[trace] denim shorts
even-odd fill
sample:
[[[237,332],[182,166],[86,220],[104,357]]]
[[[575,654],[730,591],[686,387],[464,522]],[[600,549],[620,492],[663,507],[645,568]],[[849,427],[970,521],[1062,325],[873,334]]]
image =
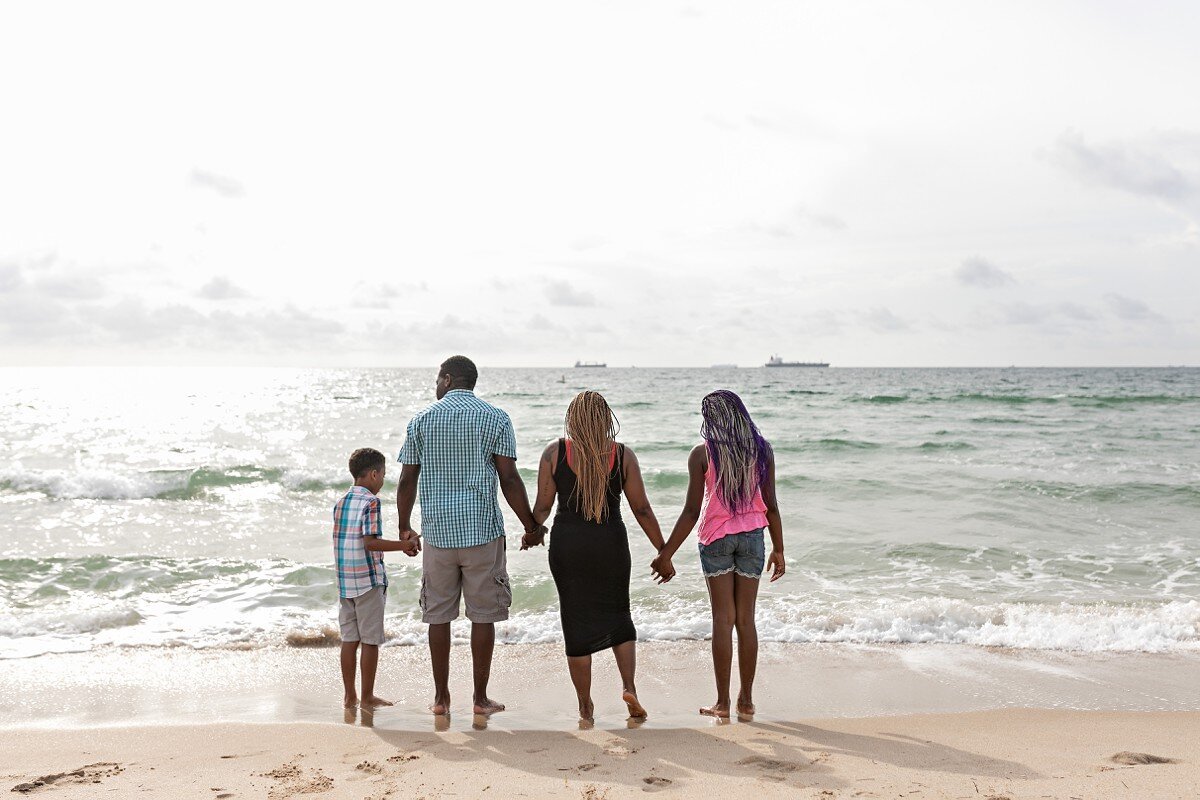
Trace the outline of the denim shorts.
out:
[[[713,577],[733,571],[746,578],[757,579],[761,576],[765,566],[764,528],[735,534],[729,534],[706,545],[701,544],[699,548],[702,569],[705,577]]]

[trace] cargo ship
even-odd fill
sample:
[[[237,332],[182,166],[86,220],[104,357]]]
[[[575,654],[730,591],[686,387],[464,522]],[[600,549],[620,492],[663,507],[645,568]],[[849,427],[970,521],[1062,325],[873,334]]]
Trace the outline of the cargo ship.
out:
[[[806,367],[821,368],[830,366],[829,362],[794,362],[786,361],[774,354],[764,366],[767,367]]]
[[[600,362],[588,362],[576,361],[574,365],[575,368],[606,368],[606,363]]]

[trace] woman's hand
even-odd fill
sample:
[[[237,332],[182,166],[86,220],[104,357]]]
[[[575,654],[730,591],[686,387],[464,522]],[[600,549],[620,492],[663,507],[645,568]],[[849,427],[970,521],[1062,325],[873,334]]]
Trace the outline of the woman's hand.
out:
[[[521,550],[526,550],[538,546],[544,545],[544,539],[547,529],[545,525],[540,525],[532,531],[524,533],[521,539]]]
[[[653,576],[658,584],[663,584],[668,582],[675,576],[676,572],[670,557],[665,555],[659,555],[650,564]]]
[[[768,559],[768,566],[772,572],[770,581],[773,582],[781,577],[785,574],[786,568],[783,552],[779,551],[773,550]]]

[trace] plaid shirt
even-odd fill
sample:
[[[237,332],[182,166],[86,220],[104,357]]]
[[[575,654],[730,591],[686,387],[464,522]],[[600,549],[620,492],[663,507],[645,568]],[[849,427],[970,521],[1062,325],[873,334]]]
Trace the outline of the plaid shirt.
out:
[[[380,499],[364,487],[355,485],[346,494],[333,508],[333,538],[335,561],[340,598],[355,598],[379,586],[386,587],[388,583],[381,551],[367,551],[363,542],[363,536],[382,536]]]
[[[505,412],[477,398],[472,391],[459,389],[447,392],[442,399],[417,414],[409,423],[405,442],[398,456],[400,463],[420,465],[419,489],[422,535],[428,545],[441,548],[471,547],[487,543],[506,534],[498,499],[498,477],[492,455],[516,458],[515,434],[509,417]]]

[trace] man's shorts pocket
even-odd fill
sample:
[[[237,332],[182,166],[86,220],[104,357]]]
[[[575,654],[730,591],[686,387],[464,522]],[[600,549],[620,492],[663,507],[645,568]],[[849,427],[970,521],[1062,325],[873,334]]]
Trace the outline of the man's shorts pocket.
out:
[[[506,609],[511,607],[512,603],[512,591],[509,579],[507,575],[497,575],[495,579],[498,591],[498,606]]]

